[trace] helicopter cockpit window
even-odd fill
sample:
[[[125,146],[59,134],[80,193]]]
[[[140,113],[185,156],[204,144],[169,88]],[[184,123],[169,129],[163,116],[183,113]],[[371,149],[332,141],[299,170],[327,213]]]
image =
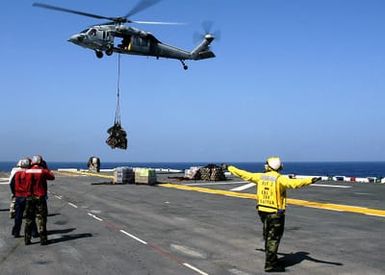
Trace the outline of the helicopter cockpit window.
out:
[[[88,35],[93,36],[97,35],[96,34],[96,29],[90,29],[89,33],[88,34]]]

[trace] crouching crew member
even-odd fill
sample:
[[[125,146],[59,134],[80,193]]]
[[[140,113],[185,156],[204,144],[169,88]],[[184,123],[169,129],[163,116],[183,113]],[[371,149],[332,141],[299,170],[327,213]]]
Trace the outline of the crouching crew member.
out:
[[[257,198],[258,202],[257,207],[260,218],[263,224],[263,235],[265,242],[265,272],[280,272],[284,271],[284,266],[280,265],[278,261],[277,254],[280,241],[284,231],[286,200],[286,188],[299,188],[311,184],[321,179],[319,177],[298,179],[291,179],[278,173],[283,167],[280,158],[276,157],[272,157],[267,159],[264,173],[253,173],[239,169],[233,166],[224,165],[225,168],[234,175],[240,177],[245,180],[253,182],[257,184]]]
[[[54,180],[55,178],[54,174],[48,169],[45,162],[41,156],[34,156],[32,159],[32,167],[25,172],[28,176],[31,182],[31,196],[27,198],[26,213],[25,240],[25,244],[27,245],[31,243],[32,223],[36,216],[37,221],[37,225],[40,236],[41,245],[48,245],[47,231],[46,227],[48,210],[47,209],[47,180]]]

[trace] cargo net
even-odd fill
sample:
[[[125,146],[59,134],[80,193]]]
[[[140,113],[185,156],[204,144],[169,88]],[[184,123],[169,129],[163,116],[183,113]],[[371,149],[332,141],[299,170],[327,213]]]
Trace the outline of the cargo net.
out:
[[[226,178],[223,170],[222,167],[218,166],[214,164],[209,164],[204,167],[192,167],[189,169],[185,170],[185,176],[181,179],[194,180],[215,181],[222,181],[226,180]]]
[[[201,180],[210,181],[221,181],[226,180],[226,178],[223,170],[221,167],[214,164],[208,164],[207,166],[203,167],[199,170],[200,174],[200,178]]]
[[[127,149],[127,134],[126,132],[121,125],[120,103],[120,54],[118,54],[118,71],[117,92],[117,102],[116,106],[114,122],[113,126],[108,129],[107,132],[109,136],[106,141],[107,144],[113,149],[117,148],[120,149]]]

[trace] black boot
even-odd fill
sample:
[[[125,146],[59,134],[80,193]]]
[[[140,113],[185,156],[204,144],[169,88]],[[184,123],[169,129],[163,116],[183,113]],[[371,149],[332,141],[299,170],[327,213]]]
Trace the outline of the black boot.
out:
[[[48,241],[47,234],[41,233],[40,236],[40,244],[43,245],[48,245]]]
[[[284,266],[283,266],[279,264],[275,264],[277,265],[269,266],[265,267],[265,272],[285,272],[285,270]]]
[[[30,245],[31,243],[31,235],[25,234],[24,239],[25,245]]]

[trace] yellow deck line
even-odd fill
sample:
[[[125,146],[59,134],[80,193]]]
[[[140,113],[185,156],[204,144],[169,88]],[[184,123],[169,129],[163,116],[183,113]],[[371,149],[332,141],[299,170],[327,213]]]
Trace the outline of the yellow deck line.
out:
[[[57,171],[55,172],[60,174],[67,175],[84,175],[98,177],[103,178],[112,179],[115,177],[107,175],[106,175],[95,173],[90,172],[76,171]]]
[[[368,215],[372,216],[385,217],[385,210],[379,209],[374,209],[363,207],[356,206],[327,203],[315,202],[303,200],[296,199],[292,199],[288,198],[286,203],[290,204],[312,208],[329,210],[333,211],[337,211],[354,213]],[[222,195],[232,197],[247,199],[251,199],[256,200],[256,194],[214,189],[176,184],[167,183],[158,185],[167,188],[172,188],[182,190],[199,192],[218,195]],[[55,172],[62,174],[80,175],[84,175],[98,177],[102,178],[113,179],[113,176],[105,175],[96,173],[77,171],[67,171],[63,172]]]
[[[339,211],[355,213],[368,215],[381,217],[385,217],[385,210],[377,209],[373,209],[364,207],[345,205],[328,203],[314,202],[303,200],[296,199],[292,199],[288,198],[287,203],[289,204],[307,207],[335,211]],[[236,192],[223,190],[214,189],[199,187],[180,185],[167,183],[158,185],[167,188],[173,188],[181,190],[200,192],[205,193],[219,195],[256,200],[256,194]]]

